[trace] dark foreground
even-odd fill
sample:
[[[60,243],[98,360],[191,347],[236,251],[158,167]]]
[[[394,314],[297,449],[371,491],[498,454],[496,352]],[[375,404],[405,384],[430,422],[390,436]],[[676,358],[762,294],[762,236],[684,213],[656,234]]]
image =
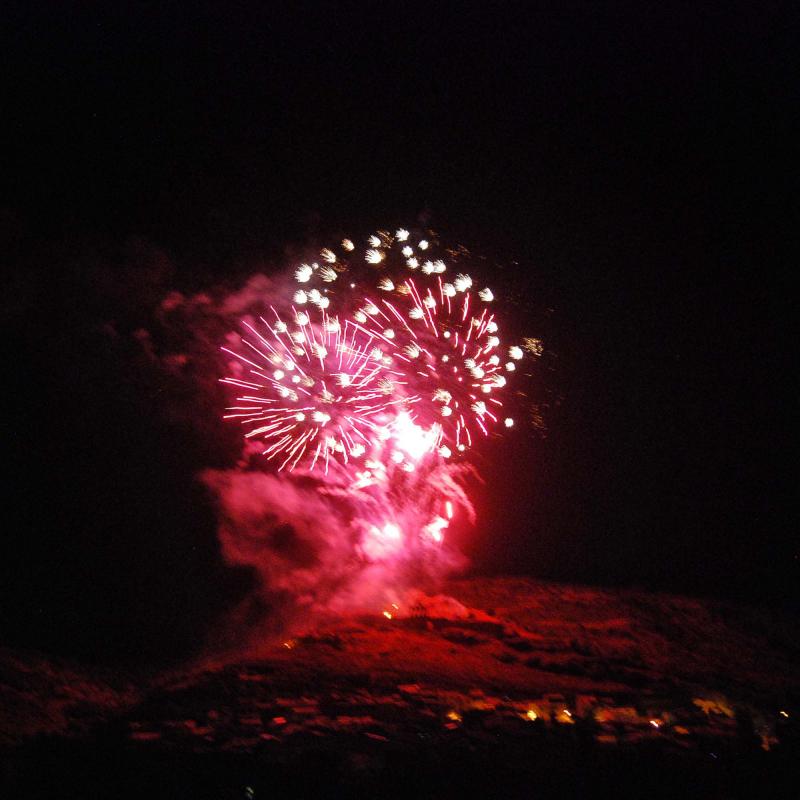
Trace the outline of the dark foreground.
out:
[[[706,797],[711,798],[794,797],[800,780],[800,646],[795,622],[774,612],[641,592],[613,592],[508,579],[455,582],[439,597],[416,595],[367,615],[335,618],[244,654],[218,658],[145,680],[92,672],[30,654],[0,652],[0,794],[4,797],[260,798],[271,797]]]

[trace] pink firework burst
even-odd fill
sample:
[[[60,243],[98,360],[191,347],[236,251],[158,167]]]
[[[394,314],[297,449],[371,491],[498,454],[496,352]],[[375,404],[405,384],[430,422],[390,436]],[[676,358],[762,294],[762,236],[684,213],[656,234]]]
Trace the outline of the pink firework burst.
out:
[[[332,459],[343,465],[357,465],[356,478],[393,464],[411,472],[423,458],[451,458],[473,447],[475,436],[485,436],[498,425],[514,425],[504,411],[503,391],[524,353],[522,346],[504,346],[490,288],[476,289],[469,274],[452,274],[446,262],[433,254],[437,244],[400,228],[394,235],[382,231],[368,239],[364,250],[345,239],[338,253],[328,247],[320,252],[321,263],[301,264],[295,271],[296,286],[289,301],[275,303],[286,310],[282,315],[273,307],[255,322],[245,322],[240,349],[222,349],[236,359],[235,374],[223,380],[241,391],[226,417],[239,420],[246,429],[245,438],[264,441],[263,456],[278,463],[278,469],[313,469],[321,463],[327,475]]]

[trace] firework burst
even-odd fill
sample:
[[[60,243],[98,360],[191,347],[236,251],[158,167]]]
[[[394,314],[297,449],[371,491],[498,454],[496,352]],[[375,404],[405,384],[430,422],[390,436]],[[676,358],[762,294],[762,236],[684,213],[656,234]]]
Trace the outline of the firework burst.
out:
[[[393,235],[383,231],[369,237],[362,249],[346,238],[338,248],[324,248],[319,255],[322,263],[300,264],[294,271],[295,285],[286,304],[279,297],[266,315],[245,323],[239,349],[222,348],[235,359],[235,373],[222,381],[242,391],[225,416],[243,423],[246,439],[264,441],[263,455],[281,469],[329,470],[331,459],[357,466],[369,459],[387,459],[409,470],[430,454],[447,459],[466,452],[496,427],[514,425],[504,409],[504,390],[525,350],[520,345],[504,345],[491,288],[477,287],[471,275],[451,271],[432,241],[400,229]],[[536,352],[531,340],[526,340],[526,350]]]
[[[457,506],[472,513],[468,498],[454,479],[468,465],[453,465],[493,431],[514,426],[504,395],[522,357],[540,352],[538,340],[525,340],[521,345],[504,342],[494,292],[447,262],[434,237],[422,237],[400,228],[394,235],[382,231],[372,235],[360,246],[349,239],[319,252],[319,262],[297,264],[285,296],[278,293],[260,316],[243,320],[241,335],[224,351],[229,358],[230,375],[222,380],[238,394],[224,417],[241,424],[247,441],[258,444],[261,456],[281,471],[320,476],[324,492],[358,506],[361,556],[372,562],[415,552],[407,533],[414,530],[413,542],[424,547],[440,545]]]

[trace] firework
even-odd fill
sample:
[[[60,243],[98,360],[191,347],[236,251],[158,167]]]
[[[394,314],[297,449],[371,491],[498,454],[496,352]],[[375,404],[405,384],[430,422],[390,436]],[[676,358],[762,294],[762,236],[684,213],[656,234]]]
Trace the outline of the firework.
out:
[[[514,426],[504,407],[503,393],[525,351],[519,344],[504,345],[491,288],[478,286],[471,275],[452,271],[436,251],[436,243],[401,228],[393,235],[382,231],[369,237],[362,248],[345,238],[339,247],[322,249],[319,263],[302,263],[294,269],[294,287],[259,319],[245,321],[239,349],[222,348],[233,360],[234,374],[222,380],[240,391],[225,417],[242,423],[247,439],[263,442],[262,455],[282,469],[329,470],[333,461],[352,468],[353,482],[361,481],[367,462],[385,464],[411,472],[425,459],[450,459],[465,453],[493,429]],[[524,341],[525,350],[538,355],[538,340]]]

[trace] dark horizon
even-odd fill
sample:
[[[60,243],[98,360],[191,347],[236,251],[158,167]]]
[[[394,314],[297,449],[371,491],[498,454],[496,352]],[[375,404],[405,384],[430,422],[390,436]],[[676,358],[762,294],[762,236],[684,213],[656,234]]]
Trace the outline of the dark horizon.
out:
[[[508,313],[521,334],[542,337],[547,353],[533,379],[547,434],[532,428],[489,444],[478,465],[488,484],[476,487],[478,524],[459,532],[476,573],[515,573],[563,581],[646,588],[762,603],[797,603],[800,566],[789,475],[790,296],[780,228],[789,207],[787,174],[796,156],[796,14],[754,4],[690,11],[623,3],[610,11],[584,5],[506,3],[474,10],[358,14],[333,4],[313,15],[260,8],[139,11],[122,3],[105,12],[62,4],[5,9],[5,146],[0,221],[5,280],[2,314],[11,348],[3,418],[10,476],[4,483],[8,524],[0,551],[4,595],[0,617],[2,643],[81,655],[160,656],[192,650],[220,613],[246,594],[251,578],[221,563],[211,501],[194,476],[231,456],[226,441],[211,440],[174,410],[198,404],[146,366],[136,335],[169,291],[191,293],[291,266],[290,251],[337,237],[421,222],[486,259],[487,273],[512,295]]]

